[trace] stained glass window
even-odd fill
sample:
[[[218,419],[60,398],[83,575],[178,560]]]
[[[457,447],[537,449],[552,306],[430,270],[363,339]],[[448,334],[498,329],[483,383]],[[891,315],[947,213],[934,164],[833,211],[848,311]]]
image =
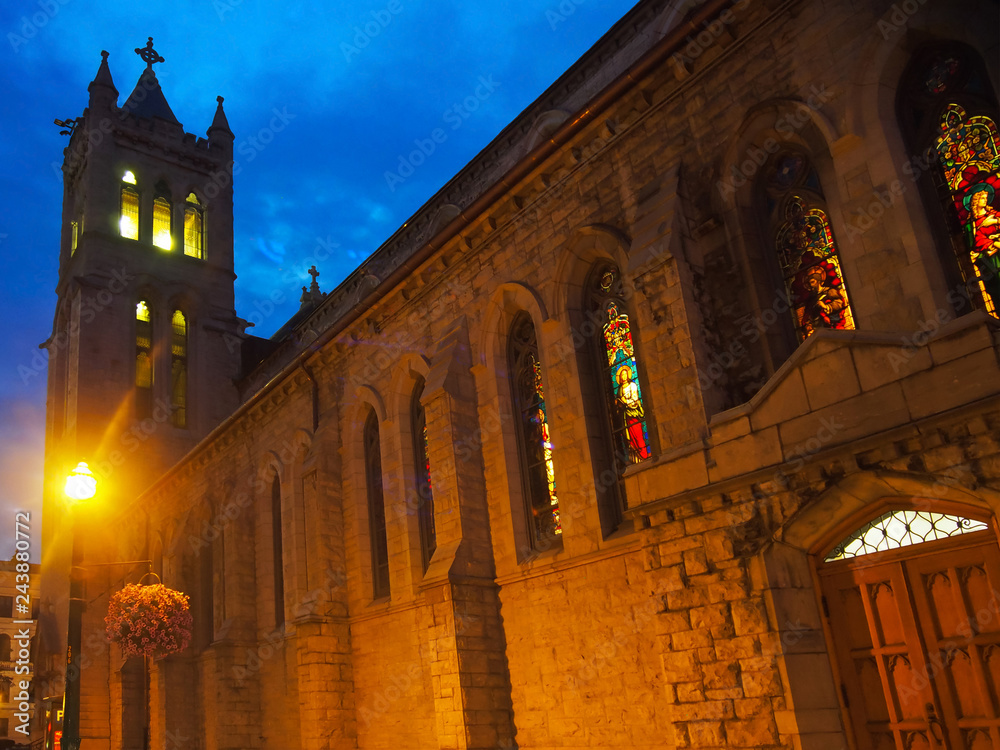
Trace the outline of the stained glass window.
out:
[[[366,469],[366,477],[373,586],[373,598],[378,599],[390,596],[389,559],[388,555],[386,522],[380,449],[380,433],[377,415],[371,410],[366,421],[363,438]]]
[[[204,250],[203,216],[200,204],[195,194],[191,193],[186,200],[184,219],[184,255],[202,259]]]
[[[908,546],[939,539],[944,539],[971,532],[988,529],[988,525],[983,522],[963,517],[926,511],[904,510],[895,510],[882,515],[851,534],[826,556],[825,561],[830,562]]]
[[[136,413],[139,418],[151,417],[152,409],[153,368],[152,363],[152,316],[150,308],[147,302],[143,300],[137,303],[136,310],[136,348],[135,371],[136,399]]]
[[[554,471],[553,450],[547,417],[543,382],[534,325],[528,313],[520,313],[512,324],[508,350],[520,451],[522,462],[522,475],[528,508],[533,549],[546,549],[562,532]]]
[[[186,426],[187,362],[188,335],[186,318],[180,310],[175,310],[172,317],[171,366],[171,394],[172,418],[174,426],[182,428]]]
[[[1000,202],[995,195],[1000,189],[1000,142],[994,121],[987,116],[968,116],[962,106],[952,103],[947,106],[941,118],[939,133],[935,145],[953,205],[964,233],[966,245],[979,287],[989,312],[996,316],[1000,299],[1000,211]]]
[[[650,458],[652,451],[646,412],[633,338],[632,322],[624,296],[623,282],[617,267],[610,262],[600,261],[592,268],[585,284],[585,320],[579,325],[582,332],[591,336],[592,366],[596,375],[594,385],[583,384],[585,389],[596,386],[599,391],[594,394],[604,421],[599,432],[605,451],[596,449],[593,454],[597,484],[597,498],[603,532],[607,535],[614,531],[621,522],[626,502],[621,477],[628,466]]]
[[[821,208],[809,206],[802,196],[793,193],[785,204],[784,219],[778,230],[776,244],[783,278],[799,342],[803,341],[820,328],[851,330],[855,328],[852,310],[831,228],[827,216]]]
[[[414,389],[411,405],[411,419],[413,431],[414,456],[416,475],[417,508],[423,568],[425,572],[436,548],[436,535],[433,497],[428,450],[426,415],[421,399],[424,387],[422,378]]]

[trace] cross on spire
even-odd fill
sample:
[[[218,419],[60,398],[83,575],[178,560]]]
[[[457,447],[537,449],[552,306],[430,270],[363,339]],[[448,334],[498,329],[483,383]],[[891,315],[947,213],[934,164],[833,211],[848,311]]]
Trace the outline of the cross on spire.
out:
[[[143,48],[137,48],[134,50],[147,65],[146,70],[152,72],[152,65],[155,63],[160,63],[164,62],[164,58],[157,53],[153,48],[153,37],[148,37],[147,45]]]
[[[316,280],[320,273],[314,264],[308,271],[309,275],[311,275],[313,280],[312,283],[317,284]]]

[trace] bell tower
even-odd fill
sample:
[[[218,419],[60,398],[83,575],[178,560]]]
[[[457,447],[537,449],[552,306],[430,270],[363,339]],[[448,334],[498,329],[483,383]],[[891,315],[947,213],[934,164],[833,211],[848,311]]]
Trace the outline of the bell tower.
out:
[[[146,65],[134,89],[122,105],[104,51],[83,115],[64,123],[71,131],[62,166],[64,185],[56,308],[52,336],[43,344],[49,355],[43,537],[43,589],[54,606],[55,631],[65,637],[66,576],[69,570],[69,531],[63,489],[66,472],[79,461],[87,461],[99,481],[95,505],[77,516],[77,533],[86,526],[88,556],[100,557],[101,526],[111,524],[135,498],[236,408],[242,329],[234,309],[233,197],[232,185],[233,137],[220,98],[206,138],[187,133],[167,103],[153,66],[164,61],[150,40],[135,51]],[[46,644],[48,653],[63,654],[64,645]]]

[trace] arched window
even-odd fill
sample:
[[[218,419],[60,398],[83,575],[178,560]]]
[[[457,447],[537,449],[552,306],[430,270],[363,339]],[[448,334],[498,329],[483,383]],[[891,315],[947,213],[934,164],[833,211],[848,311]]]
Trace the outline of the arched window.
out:
[[[77,249],[79,238],[79,221],[71,221],[71,242],[70,247],[71,255],[73,255]]]
[[[411,421],[413,433],[415,480],[421,551],[423,569],[426,570],[436,548],[436,538],[434,508],[428,451],[426,416],[421,400],[424,388],[424,382],[421,378],[414,388],[411,404]]]
[[[904,547],[929,541],[948,538],[966,533],[989,529],[988,525],[984,522],[960,516],[915,510],[896,510],[885,513],[855,531],[837,545],[825,558],[826,563]]]
[[[214,561],[215,551],[215,539],[202,546],[199,552],[198,568],[199,572],[199,605],[196,620],[197,633],[200,644],[203,648],[211,644],[214,640],[215,626],[214,587],[215,565]]]
[[[940,132],[935,145],[956,216],[964,233],[968,258],[961,258],[967,263],[971,261],[972,271],[988,312],[997,317],[1000,304],[1000,202],[996,195],[1000,190],[1000,141],[994,121],[985,115],[969,116],[961,105],[950,102],[941,118]]]
[[[625,505],[621,477],[626,467],[652,457],[646,412],[631,328],[631,320],[623,294],[622,281],[618,268],[611,262],[599,262],[590,272],[585,286],[587,318],[593,322],[595,330],[592,351],[602,397],[606,459],[599,462],[599,487],[598,498],[603,530],[606,536],[619,525]]]
[[[526,503],[526,511],[532,549],[544,550],[561,541],[562,529],[554,473],[553,453],[547,418],[540,362],[534,325],[529,314],[522,312],[515,319],[511,327],[508,348],[508,359],[513,397],[523,487]]]
[[[981,60],[975,52],[959,43],[940,43],[916,51],[900,83],[896,110],[912,156],[903,170],[920,183],[925,201],[938,205],[927,213],[941,236],[947,236],[942,256],[946,277],[952,290],[962,292],[972,304],[1000,318],[1000,196],[1000,144],[996,124],[1000,111]]]
[[[363,437],[366,478],[373,585],[373,598],[378,599],[390,596],[389,564],[380,447],[380,433],[377,415],[372,410],[366,420]]]
[[[202,259],[204,254],[203,211],[197,196],[193,192],[188,195],[185,203],[184,224],[184,255]]]
[[[797,339],[801,343],[819,328],[850,330],[855,328],[854,317],[832,229],[826,213],[822,207],[823,201],[818,175],[804,154],[787,150],[772,157],[763,171],[763,201],[770,219],[771,233],[780,268],[781,278]]]
[[[274,589],[274,606],[275,626],[279,627],[285,623],[284,598],[282,519],[282,501],[279,477],[275,475],[272,482],[271,495],[272,553]]]
[[[126,171],[122,178],[120,214],[119,228],[121,236],[127,239],[139,240],[139,194],[135,187],[136,179],[132,171]]]
[[[152,356],[152,314],[148,301],[140,300],[136,307],[136,344],[135,367],[136,407],[136,416],[141,419],[151,416],[152,412],[153,367]]]
[[[171,365],[171,393],[172,421],[175,427],[186,428],[187,364],[188,333],[186,318],[180,310],[174,310],[172,317]]]
[[[171,234],[172,224],[172,212],[170,195],[167,186],[161,182],[156,185],[156,194],[153,205],[153,245],[168,251],[172,249],[172,238]]]

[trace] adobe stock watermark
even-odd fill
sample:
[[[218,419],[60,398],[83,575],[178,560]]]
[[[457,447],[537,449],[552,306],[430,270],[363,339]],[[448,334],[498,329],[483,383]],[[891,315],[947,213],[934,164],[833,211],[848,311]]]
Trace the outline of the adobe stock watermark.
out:
[[[59,12],[61,6],[67,5],[71,0],[37,0],[37,6],[41,9],[30,16],[21,16],[20,34],[9,32],[7,37],[15,53],[31,39],[37,36],[40,29],[45,27]]]
[[[729,177],[718,180],[717,187],[724,200],[748,183],[765,164],[771,156],[781,150],[782,143],[769,135],[761,145],[750,145],[747,149],[745,157],[740,163],[731,165]],[[794,112],[781,115],[775,122],[774,129],[780,136],[782,140],[787,142],[803,127],[812,120],[812,113],[817,111],[833,97],[822,84],[818,87],[813,83],[810,87],[810,94],[800,103],[800,107]]]
[[[891,13],[888,19],[879,19],[877,26],[878,30],[882,35],[883,39],[887,40],[894,34],[901,31],[909,21],[928,0],[905,0],[900,3],[896,3],[891,6]]]
[[[394,17],[400,14],[404,9],[400,0],[391,0],[384,9],[370,11],[371,20],[365,22],[363,26],[353,26],[354,35],[352,39],[353,44],[341,42],[340,49],[344,56],[346,62],[350,63],[354,57],[360,54],[362,50],[368,47],[374,38],[380,35],[384,29],[390,25]]]
[[[404,182],[437,151],[439,146],[448,140],[449,134],[444,128],[438,127],[432,130],[426,138],[418,138],[414,140],[416,148],[407,155],[399,154],[397,168],[393,171],[386,171],[384,175],[389,192],[395,192],[396,187]],[[442,119],[452,132],[459,130],[463,125],[501,85],[491,74],[487,76],[479,76],[476,87],[472,93],[461,101],[453,104],[442,114]]]
[[[559,24],[566,22],[570,16],[574,14],[579,6],[583,4],[586,0],[562,0],[555,9],[547,9],[545,15],[551,30],[555,31]]]

